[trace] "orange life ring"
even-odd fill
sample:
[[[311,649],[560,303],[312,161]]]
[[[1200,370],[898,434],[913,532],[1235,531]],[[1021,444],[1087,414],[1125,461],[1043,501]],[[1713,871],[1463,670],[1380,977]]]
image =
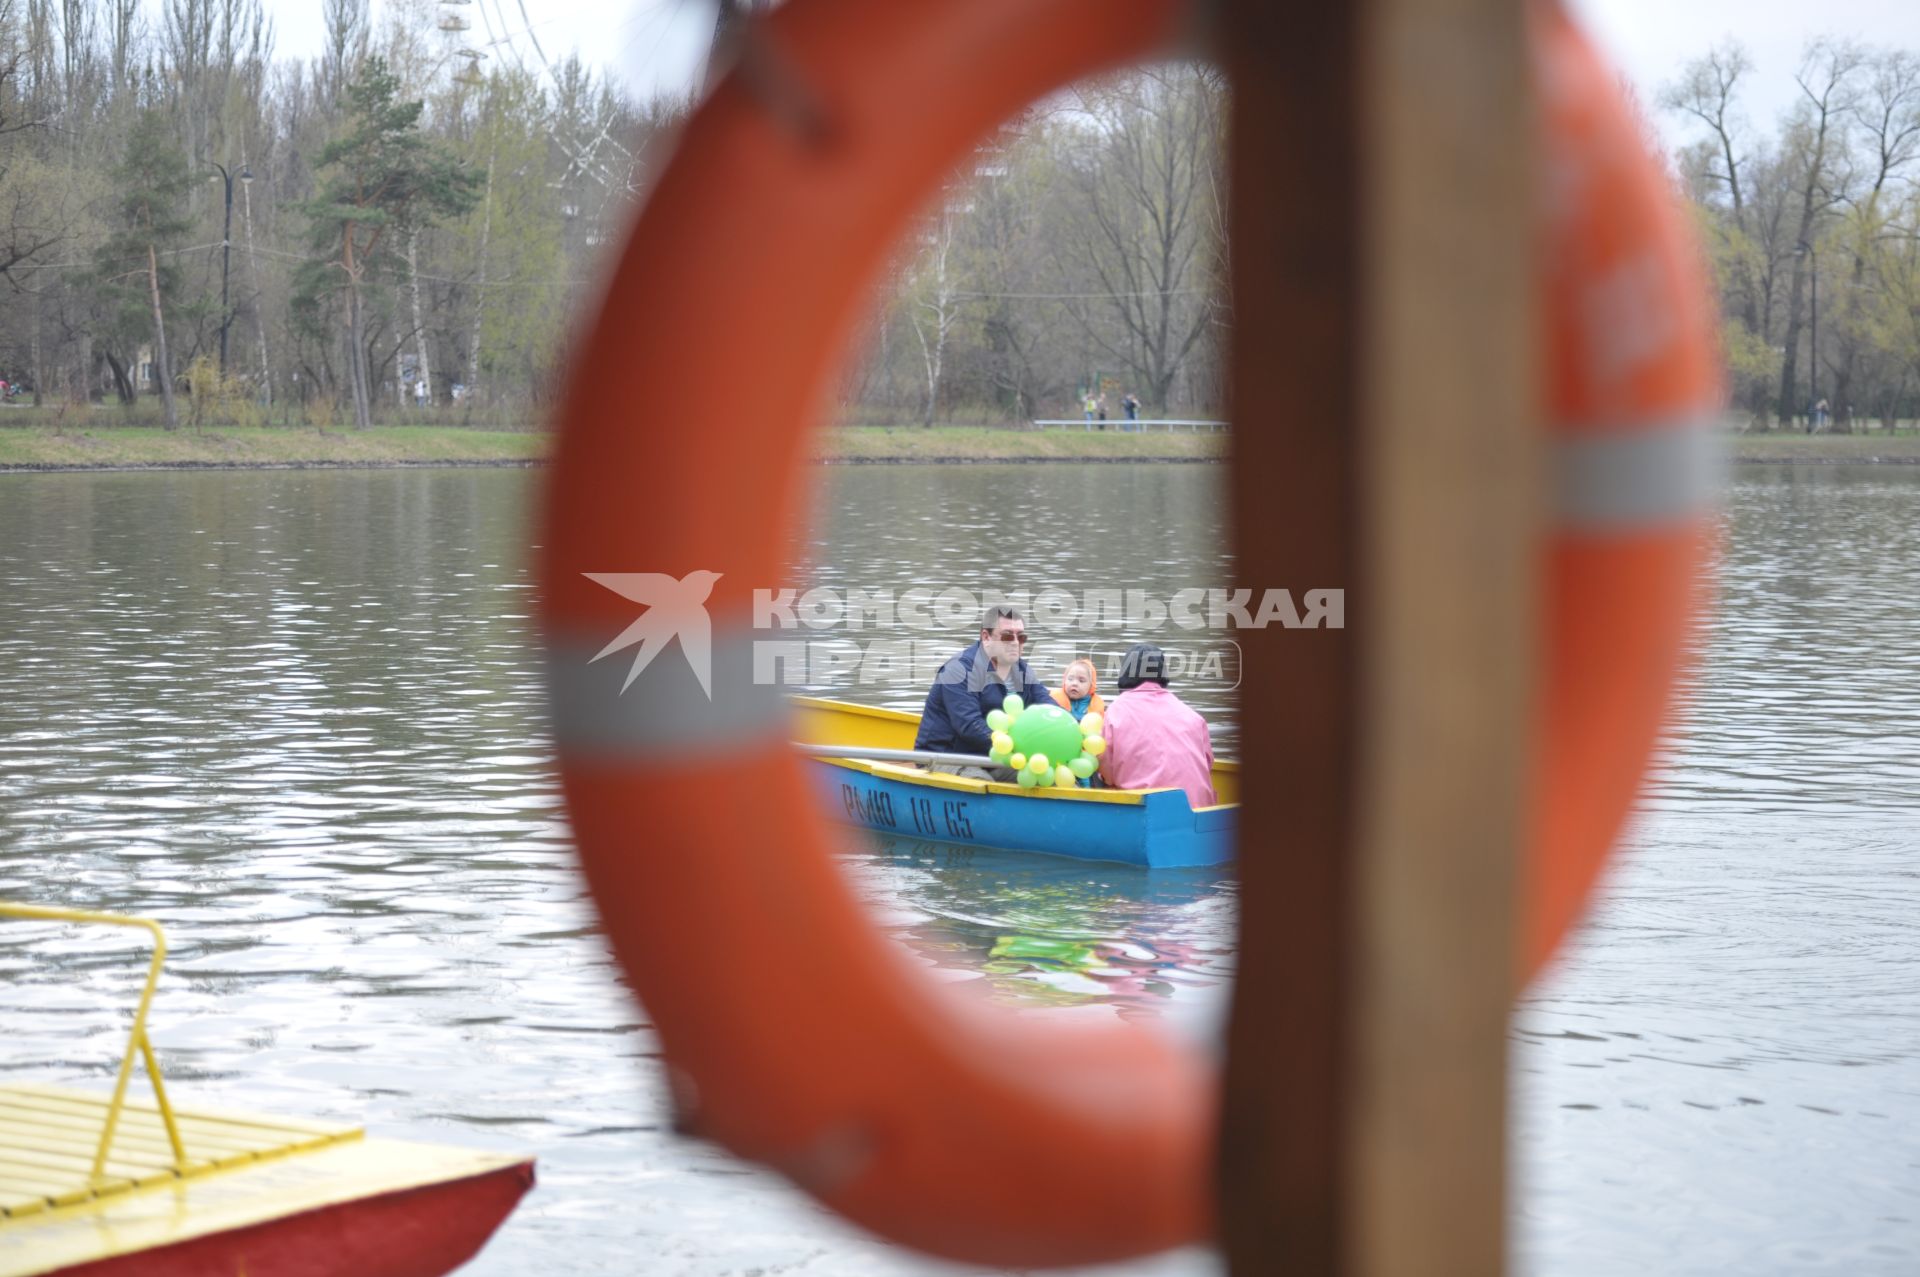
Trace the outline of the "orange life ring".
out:
[[[1168,47],[1187,9],[1174,0],[792,0],[763,27],[763,75],[731,78],[695,116],[640,218],[575,370],[545,504],[541,599],[563,785],[580,857],[615,951],[659,1033],[675,1092],[694,1131],[781,1170],[839,1212],[887,1236],[957,1260],[1021,1266],[1107,1261],[1206,1237],[1215,1099],[1212,1066],[1131,1025],[1068,1029],[993,1012],[934,985],[873,928],[831,859],[832,843],[786,735],[780,698],[753,678],[751,592],[785,580],[787,536],[800,514],[806,442],[830,395],[833,372],[890,253],[948,172],[990,129],[1054,88]],[[1536,968],[1574,915],[1625,812],[1668,692],[1703,542],[1694,475],[1696,425],[1716,393],[1705,311],[1678,221],[1604,74],[1562,18],[1546,15],[1536,29],[1554,177],[1547,215],[1553,403],[1567,517],[1552,546],[1544,766],[1526,899],[1525,967]],[[598,658],[624,639],[657,645],[676,628],[688,652],[646,665]],[[1610,343],[1601,321],[1648,322],[1670,320],[1638,341]]]
[[[1704,570],[1714,541],[1711,502],[1717,455],[1709,427],[1723,400],[1714,333],[1716,318],[1678,195],[1651,161],[1611,72],[1556,5],[1534,13],[1534,78],[1543,131],[1544,229],[1540,247],[1554,523],[1545,561],[1545,613],[1528,846],[1519,890],[1522,975],[1537,973],[1580,914],[1644,777],[1706,591]]]

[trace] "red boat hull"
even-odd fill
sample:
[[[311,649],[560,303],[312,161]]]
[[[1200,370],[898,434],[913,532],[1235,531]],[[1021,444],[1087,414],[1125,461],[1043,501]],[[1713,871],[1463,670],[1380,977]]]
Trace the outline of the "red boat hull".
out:
[[[226,1232],[58,1270],[61,1277],[441,1277],[472,1258],[534,1183],[534,1165],[527,1161],[476,1176],[349,1201]]]

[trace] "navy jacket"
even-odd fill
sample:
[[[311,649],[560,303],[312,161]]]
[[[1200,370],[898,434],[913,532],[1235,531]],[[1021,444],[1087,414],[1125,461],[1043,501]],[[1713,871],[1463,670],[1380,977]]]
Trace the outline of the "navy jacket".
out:
[[[991,731],[984,720],[987,713],[1001,707],[1011,688],[1000,680],[978,641],[945,663],[926,697],[914,749],[984,755],[991,749]],[[1024,659],[1018,662],[1013,676],[1027,705],[1050,703],[1049,689],[1035,681]]]

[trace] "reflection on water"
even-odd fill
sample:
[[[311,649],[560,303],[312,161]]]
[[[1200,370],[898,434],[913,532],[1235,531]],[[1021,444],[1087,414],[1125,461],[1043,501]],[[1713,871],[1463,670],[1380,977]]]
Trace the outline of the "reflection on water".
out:
[[[389,1133],[536,1152],[542,1181],[473,1273],[950,1273],[857,1236],[764,1175],[670,1135],[652,1031],[621,990],[573,875],[540,725],[542,691],[531,659],[522,472],[397,472],[0,476],[0,895],[162,916],[176,945],[153,1030],[169,1069],[205,1100],[368,1122]],[[1920,472],[1812,469],[1747,471],[1733,489],[1722,601],[1690,712],[1594,923],[1524,1005],[1516,1025],[1516,1250],[1524,1273],[1920,1272],[1920,941],[1920,640],[1912,565],[1920,559]],[[846,867],[882,922],[936,976],[1024,1010],[1150,1018],[1210,1043],[1232,970],[1233,884],[1216,870],[1158,873],[847,834]],[[1202,467],[867,467],[828,473],[810,580],[875,589],[943,584],[1168,590],[1227,578],[1217,471]],[[104,1081],[138,990],[138,945],[130,937],[19,923],[0,925],[0,1076]],[[1108,1271],[1138,1275],[1208,1271],[1191,1252]],[[1181,689],[1217,719],[1231,711],[1230,691],[1203,682]],[[1039,662],[1100,636],[1040,628]],[[872,701],[917,705],[917,694],[850,689]],[[1054,533],[1012,545],[1006,529],[1045,525]]]
[[[1158,1018],[1202,1045],[1216,1041],[1226,982],[1232,975],[1233,887],[1216,868],[1154,871],[888,836],[849,853],[846,860],[861,890],[895,936],[949,980],[981,980],[997,999],[1018,1005],[1106,1005],[1120,1018]]]

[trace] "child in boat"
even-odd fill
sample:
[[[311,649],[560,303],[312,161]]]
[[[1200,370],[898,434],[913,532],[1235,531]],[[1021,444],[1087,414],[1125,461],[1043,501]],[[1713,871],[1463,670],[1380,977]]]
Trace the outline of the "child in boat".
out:
[[[1068,664],[1062,675],[1062,686],[1051,693],[1052,701],[1070,713],[1076,721],[1081,721],[1089,712],[1105,715],[1106,705],[1097,690],[1097,669],[1089,659],[1077,658]],[[1077,780],[1077,787],[1093,787],[1092,777]]]
[[[1097,670],[1091,661],[1084,658],[1077,658],[1068,664],[1062,676],[1062,686],[1051,693],[1053,702],[1069,711],[1077,722],[1090,712],[1105,715],[1106,705],[1097,690]]]

